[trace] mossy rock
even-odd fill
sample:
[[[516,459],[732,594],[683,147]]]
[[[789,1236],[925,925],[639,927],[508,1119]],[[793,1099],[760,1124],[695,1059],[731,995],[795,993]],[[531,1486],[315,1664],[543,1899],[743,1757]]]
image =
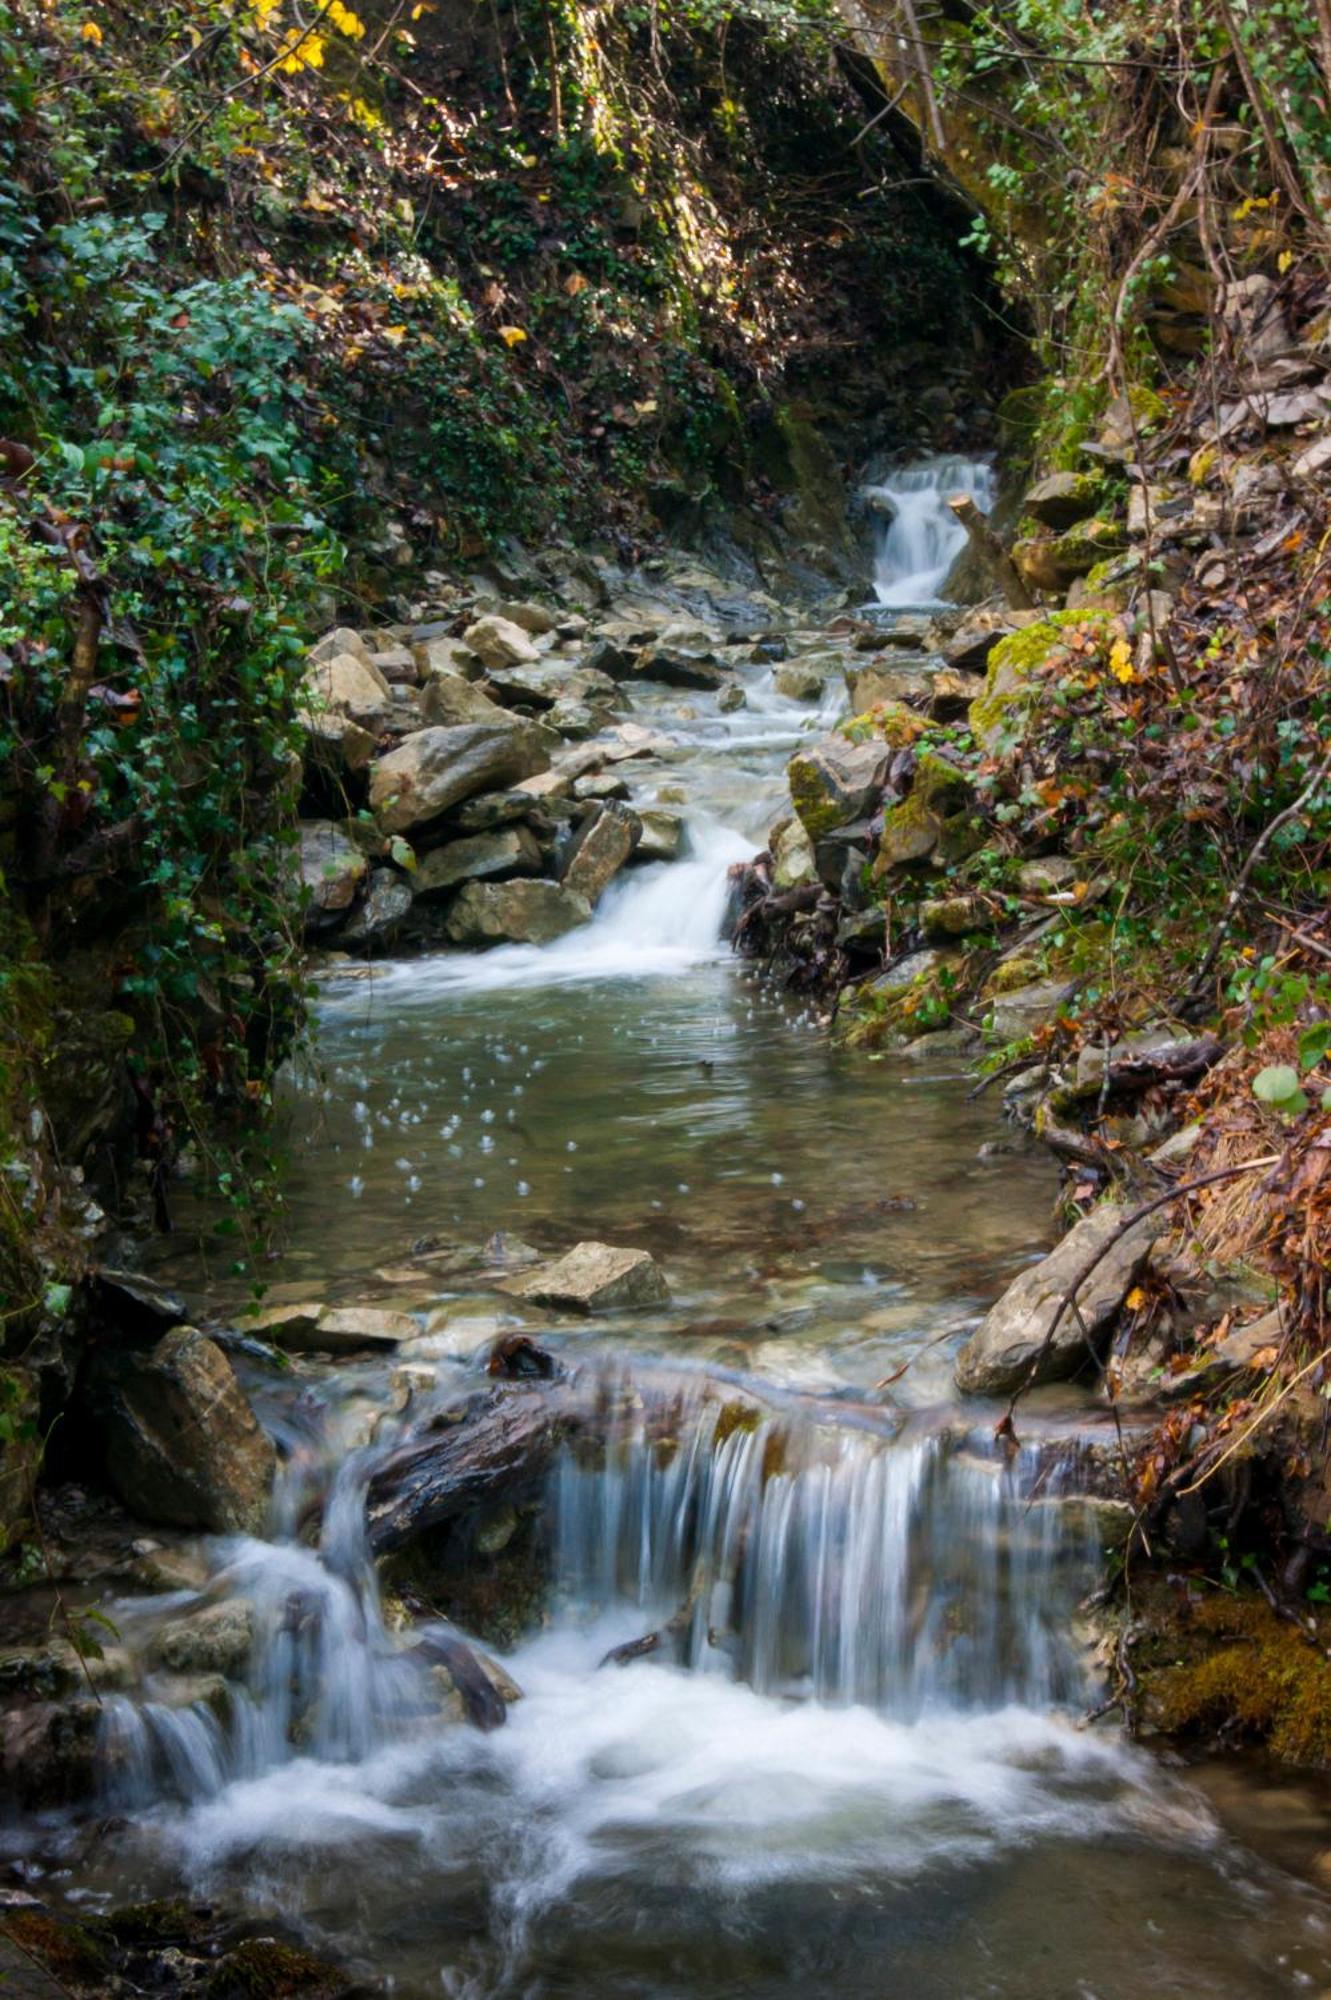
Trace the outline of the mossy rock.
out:
[[[41,1909],[22,1908],[6,1912],[0,1925],[0,1934],[9,1939],[25,1956],[45,1968],[61,1986],[79,1988],[95,1986],[102,1991],[112,1971],[112,1957],[106,1946],[88,1926],[55,1916]]]
[[[1103,479],[1091,472],[1063,471],[1048,475],[1026,494],[1023,503],[1024,511],[1043,527],[1062,533],[1096,513],[1103,493]]]
[[[841,733],[851,742],[877,741],[886,742],[894,751],[903,748],[916,741],[928,728],[928,718],[900,701],[887,699],[860,714],[849,718],[839,725]]]
[[[1086,575],[1108,555],[1126,550],[1128,546],[1125,528],[1116,521],[1099,517],[1081,523],[1060,534],[1029,538],[1016,543],[1011,554],[1025,582],[1036,590],[1061,593],[1078,579]]]
[[[886,812],[873,872],[877,880],[894,868],[937,856],[947,863],[963,859],[984,841],[984,827],[976,812],[967,773],[936,752],[927,749],[920,751],[909,795]]]
[[[1158,1729],[1169,1734],[1220,1735],[1231,1742],[1236,1732],[1264,1744],[1275,1757],[1303,1767],[1331,1767],[1331,1665],[1318,1645],[1311,1645],[1295,1625],[1279,1617],[1265,1602],[1216,1594],[1178,1609],[1166,1607],[1151,1650],[1166,1653],[1170,1663],[1142,1673],[1145,1716]]]
[[[984,692],[972,702],[967,716],[973,733],[989,756],[1000,755],[1019,740],[1026,723],[1043,690],[1050,662],[1062,652],[1064,632],[1107,621],[1106,614],[1062,611],[1007,635],[992,651],[986,672]]]
[[[207,2000],[288,2000],[288,1996],[301,1996],[301,2000],[333,2000],[333,1996],[345,1990],[347,1981],[337,1968],[299,1948],[270,1938],[248,1939],[229,1953],[210,1978],[204,1990]]]

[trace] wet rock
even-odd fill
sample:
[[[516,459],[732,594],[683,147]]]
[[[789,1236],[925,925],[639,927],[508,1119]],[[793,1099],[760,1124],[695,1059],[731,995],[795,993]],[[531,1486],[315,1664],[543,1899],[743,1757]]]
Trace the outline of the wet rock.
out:
[[[532,1302],[590,1313],[643,1307],[664,1303],[670,1297],[666,1281],[654,1259],[646,1252],[589,1241],[579,1243],[558,1261],[503,1283],[502,1289]]]
[[[1048,1257],[1019,1276],[992,1309],[958,1356],[955,1381],[964,1394],[1004,1395],[1030,1384],[1069,1379],[1102,1353],[1125,1297],[1141,1273],[1163,1225],[1158,1217],[1146,1217],[1108,1248],[1129,1212],[1116,1203],[1104,1203],[1079,1222]],[[1059,1309],[1063,1296],[1098,1252],[1106,1253],[1076,1292],[1076,1306]]]
[[[94,1793],[102,1776],[98,1751],[103,1705],[91,1694],[85,1699],[32,1703],[0,1714],[0,1794],[23,1810],[44,1810],[84,1801]]]
[[[547,768],[550,761],[536,732],[528,724],[483,724],[426,728],[409,737],[400,748],[375,762],[371,773],[370,804],[383,830],[400,833],[432,820],[475,794],[517,784]]]
[[[49,1700],[90,1691],[94,1688],[99,1692],[127,1685],[133,1672],[127,1655],[120,1648],[103,1649],[96,1656],[85,1648],[82,1660],[74,1645],[66,1638],[53,1638],[35,1646],[11,1646],[0,1650],[0,1703],[23,1698]]]
[[[301,882],[310,899],[304,920],[308,931],[319,931],[336,922],[350,908],[369,871],[366,858],[336,823],[324,820],[301,823],[299,834],[299,863]]]
[[[922,649],[931,637],[932,620],[927,614],[907,613],[893,615],[876,634],[867,638],[870,648],[876,644],[905,649]],[[858,638],[856,644],[862,644]]]
[[[774,677],[774,686],[777,693],[785,698],[806,703],[816,703],[821,701],[827,684],[828,674],[826,667],[816,659],[791,661],[779,668]]]
[[[99,1265],[92,1275],[92,1286],[99,1317],[129,1338],[156,1338],[161,1332],[185,1322],[189,1315],[187,1303],[181,1294],[140,1272],[109,1265]]]
[[[968,614],[943,646],[943,656],[947,665],[963,673],[982,673],[987,667],[990,655],[999,642],[1013,632],[1039,619],[1039,612],[991,608],[983,608]]]
[[[341,942],[350,947],[388,943],[398,930],[412,909],[413,891],[402,877],[389,868],[375,868],[370,872],[369,885],[363,901],[341,932]]]
[[[641,827],[640,838],[630,858],[635,862],[672,861],[678,857],[683,840],[683,820],[679,814],[659,808],[639,810],[638,815]]]
[[[577,801],[588,800],[602,801],[611,800],[626,801],[629,797],[629,786],[625,780],[613,772],[602,772],[581,777],[573,783],[572,794]]]
[[[582,896],[561,885],[546,881],[515,880],[501,883],[467,883],[447,912],[444,929],[449,941],[460,946],[479,948],[506,942],[546,944],[590,920],[591,904]]]
[[[438,894],[465,881],[539,874],[542,866],[541,851],[534,834],[525,824],[479,833],[431,851],[421,857],[412,883],[417,899]]]
[[[787,768],[793,808],[811,840],[816,841],[837,828],[864,817],[881,797],[894,752],[887,744],[872,742],[854,744],[839,735],[829,735],[795,756]]]
[[[418,1338],[421,1326],[410,1314],[378,1306],[332,1306],[318,1301],[271,1307],[245,1317],[242,1328],[289,1352],[317,1352],[340,1355],[394,1349],[400,1344]]]
[[[428,726],[454,727],[471,723],[512,724],[519,719],[495,702],[474,683],[455,673],[438,673],[431,677],[424,690],[421,702],[422,721]]]
[[[632,650],[618,639],[608,636],[601,636],[583,654],[584,668],[606,675],[616,682],[628,679],[633,672],[635,656]]]
[[[635,678],[656,682],[670,687],[708,692],[719,691],[727,682],[725,671],[711,661],[673,645],[659,644],[649,648],[639,656],[635,666]]]
[[[515,710],[530,712],[547,712],[554,708],[565,688],[566,669],[539,658],[534,664],[518,663],[510,666],[490,668],[485,675],[484,689],[487,694]]]
[[[901,703],[922,702],[927,698],[930,682],[918,666],[887,666],[872,664],[865,666],[846,665],[844,676],[852,712],[859,715],[881,706]]]
[[[497,670],[516,665],[536,663],[541,657],[526,631],[509,619],[493,614],[475,621],[464,633],[464,642],[487,670]]]
[[[222,1349],[194,1328],[182,1327],[169,1332],[151,1349],[101,1350],[89,1368],[88,1399],[100,1428],[109,1480],[124,1504],[144,1520],[220,1533],[261,1532],[275,1466],[274,1446],[260,1427]]]
[[[853,958],[864,960],[881,956],[886,944],[886,911],[880,906],[876,906],[842,918],[837,927],[836,940],[838,946]]]
[[[595,906],[613,878],[628,861],[641,837],[642,827],[637,815],[617,802],[608,802],[586,822],[578,834],[565,860],[562,872],[562,887]]]
[[[735,681],[722,688],[717,696],[717,706],[720,713],[729,713],[737,711],[747,706],[747,697],[743,688]]]
[[[602,725],[604,714],[587,703],[566,694],[557,699],[546,712],[543,719],[548,726],[570,741],[584,741],[595,735]]]
[[[818,879],[813,845],[800,819],[789,819],[773,830],[769,838],[772,861],[772,881],[774,889],[785,890],[814,883]]]
[[[173,1674],[218,1674],[229,1680],[243,1677],[250,1657],[253,1638],[253,1607],[246,1599],[231,1599],[221,1603],[207,1605],[188,1616],[173,1619],[160,1627],[153,1637],[149,1651],[150,1663]]]

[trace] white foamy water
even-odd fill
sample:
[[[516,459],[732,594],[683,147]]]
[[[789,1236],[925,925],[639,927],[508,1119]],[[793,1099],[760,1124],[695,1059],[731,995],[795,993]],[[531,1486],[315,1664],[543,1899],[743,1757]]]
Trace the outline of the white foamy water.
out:
[[[901,469],[865,491],[888,510],[875,561],[875,591],[879,604],[892,607],[927,606],[938,602],[950,568],[967,543],[965,533],[945,503],[950,496],[969,493],[985,513],[992,507],[995,490],[994,469],[986,462],[951,456],[939,456]]]

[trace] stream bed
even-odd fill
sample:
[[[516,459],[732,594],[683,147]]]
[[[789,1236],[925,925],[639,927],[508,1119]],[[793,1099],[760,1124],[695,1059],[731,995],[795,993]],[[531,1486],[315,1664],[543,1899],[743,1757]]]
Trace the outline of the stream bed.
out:
[[[956,1345],[1011,1276],[1050,1243],[1054,1171],[947,1062],[872,1061],[838,1051],[811,1013],[762,985],[719,944],[728,866],[762,844],[794,745],[833,718],[775,695],[770,666],[751,666],[744,709],[721,715],[711,697],[639,691],[635,712],[671,745],[631,771],[635,800],[683,799],[691,840],[686,858],[621,878],[587,929],[550,946],[330,969],[321,991],[317,1060],[288,1083],[289,1220],[267,1300],[381,1303],[418,1316],[422,1334],[402,1356],[247,1368],[247,1386],[287,1453],[272,1539],[209,1542],[207,1599],[250,1607],[250,1656],[229,1706],[164,1710],[146,1686],[111,1703],[111,1819],[43,1822],[12,1843],[33,1885],[82,1909],[176,1893],[289,1918],[400,1996],[794,2000],[808,1994],[1045,2000],[1331,1993],[1331,1904],[1314,1885],[1242,1845],[1243,1783],[1205,1788],[1084,1717],[1095,1689],[1076,1609],[1100,1566],[1093,1525],[1062,1509],[1026,1459],[998,1462],[985,1408],[958,1409],[950,1381]],[[597,1464],[559,1459],[538,1528],[549,1583],[541,1619],[496,1649],[521,1696],[488,1734],[442,1714],[381,1597],[363,1526],[365,1485],[386,1453],[476,1393],[496,1336],[526,1331],[576,1378],[624,1384],[627,1418]],[[585,1238],[651,1250],[670,1279],[668,1304],[577,1321],[495,1290],[496,1266]],[[241,1282],[184,1231],[160,1269],[221,1312],[242,1304]],[[669,1453],[639,1418],[634,1384],[677,1384]],[[1080,1391],[1035,1399],[1050,1433],[1102,1423]],[[714,1384],[740,1387],[774,1414],[733,1429]],[[910,485],[929,580],[940,574],[939,528]],[[674,1621],[674,1643],[617,1665],[606,1654]],[[188,1604],[113,1606],[127,1636]],[[912,597],[899,563],[882,588],[896,606]],[[317,1546],[299,1531],[315,1494],[323,1512]]]

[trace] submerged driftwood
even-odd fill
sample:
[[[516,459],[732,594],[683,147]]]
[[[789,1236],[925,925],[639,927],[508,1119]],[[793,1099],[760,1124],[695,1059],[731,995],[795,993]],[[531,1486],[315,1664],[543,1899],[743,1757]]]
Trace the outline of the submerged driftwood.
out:
[[[441,1526],[543,1477],[560,1446],[571,1438],[589,1412],[564,1387],[556,1386],[495,1388],[474,1399],[453,1421],[442,1421],[438,1428],[393,1454],[371,1477],[366,1498],[367,1533],[373,1554],[382,1556],[403,1548],[429,1529]]]

